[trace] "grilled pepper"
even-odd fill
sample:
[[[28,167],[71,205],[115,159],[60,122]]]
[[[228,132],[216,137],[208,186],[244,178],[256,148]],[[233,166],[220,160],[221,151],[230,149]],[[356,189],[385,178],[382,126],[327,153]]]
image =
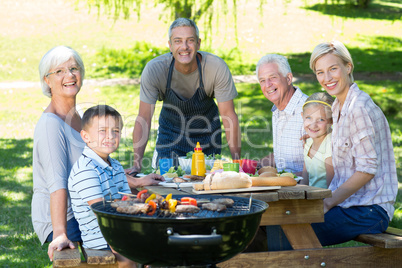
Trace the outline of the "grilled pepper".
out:
[[[151,194],[145,201],[145,203],[148,203],[152,200],[156,198],[156,195],[155,194]]]
[[[182,198],[181,199],[181,204],[184,205],[190,205],[197,206],[197,200],[193,198],[189,197],[184,197]]]
[[[169,212],[174,213],[176,209],[177,204],[177,200],[175,199],[170,199],[168,200],[169,208]]]

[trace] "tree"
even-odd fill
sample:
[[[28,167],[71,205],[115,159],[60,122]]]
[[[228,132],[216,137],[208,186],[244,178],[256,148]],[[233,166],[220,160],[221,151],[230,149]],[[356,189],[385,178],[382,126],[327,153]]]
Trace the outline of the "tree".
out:
[[[223,14],[225,16],[230,12],[233,17],[236,37],[237,41],[237,0],[232,0],[231,6],[232,10],[229,10],[228,5],[228,0],[154,0],[152,5],[156,6],[160,5],[164,6],[165,13],[161,14],[161,17],[165,16],[170,22],[180,17],[190,18],[198,24],[202,18],[204,22],[205,34],[211,33],[212,29],[212,20],[214,16],[219,16],[219,14]],[[112,14],[115,20],[119,19],[122,14],[124,19],[128,19],[131,12],[135,12],[138,18],[140,19],[141,11],[141,5],[150,4],[145,0],[85,0],[90,8],[95,7],[97,10],[99,15],[103,7],[105,12],[108,16]],[[261,8],[266,1],[267,0],[259,0]],[[76,0],[77,4],[80,0]]]

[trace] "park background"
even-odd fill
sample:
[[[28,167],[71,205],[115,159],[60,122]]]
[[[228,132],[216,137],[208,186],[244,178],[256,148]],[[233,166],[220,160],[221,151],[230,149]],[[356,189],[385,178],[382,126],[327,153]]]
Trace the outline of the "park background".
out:
[[[121,147],[114,155],[125,167],[129,167],[132,159],[131,133],[138,110],[139,98],[139,77],[147,61],[167,51],[167,30],[172,20],[163,4],[154,5],[154,1],[142,1],[140,17],[133,11],[128,19],[114,17],[113,11],[108,15],[104,8],[88,7],[86,0],[1,0],[0,5],[0,245],[0,267],[52,267],[46,255],[47,245],[41,246],[31,224],[30,205],[32,194],[32,151],[34,126],[50,100],[42,94],[38,78],[38,65],[41,58],[49,49],[57,45],[70,45],[82,55],[86,69],[86,79],[77,100],[79,105],[84,109],[97,104],[109,104],[122,113],[125,125]],[[222,57],[227,63],[234,76],[239,95],[235,102],[242,130],[242,157],[257,158],[262,157],[272,150],[271,111],[272,104],[263,97],[255,78],[255,65],[259,58],[268,53],[279,53],[288,56],[295,78],[293,83],[298,86],[308,95],[321,89],[308,66],[309,57],[312,50],[318,43],[335,39],[342,41],[349,48],[355,63],[355,78],[360,88],[368,93],[383,110],[390,123],[399,179],[399,191],[394,219],[390,225],[402,228],[402,115],[401,111],[402,99],[401,73],[402,69],[402,5],[399,0],[384,0],[372,1],[367,9],[352,8],[344,5],[344,1],[267,0],[261,8],[259,0],[237,0],[237,21],[233,16],[233,1],[227,1],[227,12],[226,16],[224,1],[215,0],[213,20],[209,23],[206,18],[198,21],[202,39],[201,50],[212,52]],[[155,143],[159,103],[152,126],[153,132],[146,153],[147,158],[151,156]],[[229,150],[225,147],[222,154],[229,156]],[[341,246],[357,245],[353,242]]]

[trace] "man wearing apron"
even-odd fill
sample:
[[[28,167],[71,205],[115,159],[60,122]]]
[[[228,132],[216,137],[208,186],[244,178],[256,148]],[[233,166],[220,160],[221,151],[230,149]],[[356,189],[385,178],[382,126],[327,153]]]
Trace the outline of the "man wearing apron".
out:
[[[205,155],[220,154],[222,146],[220,120],[220,114],[224,126],[229,148],[233,159],[240,159],[240,133],[238,119],[234,109],[233,99],[238,95],[230,72],[225,62],[218,57],[210,53],[199,51],[200,43],[198,28],[192,20],[181,18],[173,22],[169,29],[169,45],[171,52],[160,56],[150,61],[145,67],[141,77],[140,104],[138,116],[135,123],[133,135],[134,159],[134,167],[128,170],[129,173],[140,172],[142,166],[149,167],[151,162],[143,160],[143,156],[149,137],[151,122],[157,100],[162,100],[163,104],[159,119],[158,135],[156,145],[156,150],[158,157],[167,158],[174,158],[178,156],[183,156],[187,153],[194,150],[195,145],[199,141]],[[217,98],[217,106],[213,98]]]

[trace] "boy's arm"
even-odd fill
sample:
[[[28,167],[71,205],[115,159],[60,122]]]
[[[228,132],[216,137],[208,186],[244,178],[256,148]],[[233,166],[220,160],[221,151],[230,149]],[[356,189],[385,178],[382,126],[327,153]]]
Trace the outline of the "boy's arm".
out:
[[[102,201],[104,199],[100,198],[98,198],[88,201],[87,202],[89,206],[90,206],[95,203],[98,202]]]

